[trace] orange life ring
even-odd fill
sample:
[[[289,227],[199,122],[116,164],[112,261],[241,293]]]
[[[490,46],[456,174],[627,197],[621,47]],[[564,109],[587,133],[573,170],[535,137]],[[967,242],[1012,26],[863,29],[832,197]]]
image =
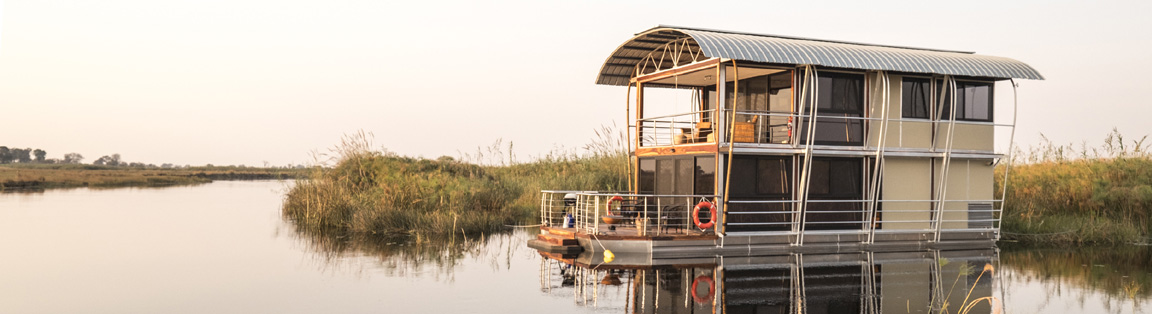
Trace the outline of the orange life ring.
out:
[[[696,303],[706,303],[711,301],[713,297],[715,290],[715,285],[713,280],[710,276],[703,275],[696,277],[692,285],[692,297]],[[697,295],[697,287],[701,281],[705,281],[708,287],[708,292],[706,296],[701,297]]]
[[[606,208],[606,212],[608,216],[615,216],[612,212],[612,208],[611,207],[613,202],[618,201],[623,201],[623,198],[620,196],[614,196],[608,200]]]
[[[714,226],[717,218],[717,214],[714,205],[711,203],[706,201],[702,201],[695,206],[692,214],[694,222],[697,227],[701,229],[707,229]],[[706,207],[710,213],[710,220],[706,223],[701,223],[699,216],[699,212],[702,207]]]

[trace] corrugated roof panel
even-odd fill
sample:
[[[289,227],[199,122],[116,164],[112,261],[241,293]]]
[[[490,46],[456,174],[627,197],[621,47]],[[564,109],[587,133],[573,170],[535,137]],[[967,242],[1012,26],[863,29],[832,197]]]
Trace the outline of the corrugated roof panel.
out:
[[[1040,73],[1026,64],[1009,58],[986,56],[965,52],[877,45],[809,39],[772,35],[753,34],[675,27],[657,27],[638,35],[619,47],[606,61],[597,80],[597,84],[616,85],[627,85],[629,79],[618,76],[624,63],[634,65],[641,60],[612,59],[617,56],[644,57],[648,52],[628,48],[633,47],[650,47],[649,51],[663,46],[655,42],[669,42],[686,37],[691,37],[707,57],[780,64],[811,65],[851,69],[892,71],[997,78],[1044,79]],[[642,38],[643,42],[633,42]]]

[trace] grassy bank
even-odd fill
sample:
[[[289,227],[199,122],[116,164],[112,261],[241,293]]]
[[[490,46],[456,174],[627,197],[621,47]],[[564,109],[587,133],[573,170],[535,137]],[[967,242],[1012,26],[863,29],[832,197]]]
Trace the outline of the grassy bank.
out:
[[[305,173],[303,169],[286,169],[239,167],[190,167],[177,169],[87,165],[79,164],[0,164],[0,190],[6,191],[15,190],[35,190],[55,188],[91,187],[100,188],[123,187],[152,187],[206,183],[215,180],[248,180],[293,178]]]
[[[364,138],[347,139],[335,150],[332,167],[319,168],[309,179],[299,182],[287,195],[283,209],[283,215],[301,228],[330,229],[334,232],[345,232],[375,234],[390,233],[413,233],[431,235],[489,233],[505,229],[507,225],[535,223],[538,206],[538,194],[541,189],[596,189],[619,190],[626,186],[626,160],[622,152],[612,149],[591,149],[587,154],[561,153],[544,156],[530,162],[518,162],[495,146],[486,153],[467,156],[461,159],[488,161],[483,165],[445,157],[433,159],[407,157],[370,149],[371,144]]]
[[[1022,154],[1018,164],[1010,170],[1006,204],[1002,229],[1006,239],[1030,243],[1065,244],[1079,243],[1111,244],[1147,242],[1152,224],[1152,157],[1145,148],[1143,139],[1126,141],[1115,131],[1106,138],[1103,146],[1098,148],[1064,146],[1047,143]],[[996,176],[997,190],[999,194],[1005,167],[998,167]]]

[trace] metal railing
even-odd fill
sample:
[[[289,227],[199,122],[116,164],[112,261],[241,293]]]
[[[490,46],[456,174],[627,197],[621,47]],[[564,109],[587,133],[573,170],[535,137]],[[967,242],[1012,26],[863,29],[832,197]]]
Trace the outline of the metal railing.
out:
[[[802,211],[795,211],[800,200],[729,200],[730,207],[725,213],[730,217],[724,225],[737,227],[732,229],[761,229],[759,230],[742,230],[748,232],[767,232],[793,234],[812,231],[811,226],[846,225],[845,228],[829,228],[830,231],[891,232],[925,231],[930,232],[987,230],[992,231],[999,230],[1002,206],[994,206],[1002,200],[876,200],[882,206],[876,210],[876,217],[869,217],[865,205],[869,200],[808,200],[809,206]],[[925,209],[885,209],[882,204],[898,204],[900,203],[921,203]],[[821,204],[829,205],[840,204],[850,204],[858,209],[836,209],[828,210],[811,208]],[[937,203],[951,204],[960,203],[969,204],[968,208],[945,208],[942,212],[934,208]],[[813,219],[813,215],[837,215],[852,217],[847,219]],[[922,219],[890,218],[884,215],[899,215],[920,214]],[[883,228],[884,224],[899,224],[897,228]],[[907,228],[911,226],[923,226],[923,228]]]
[[[870,200],[846,200],[810,199],[804,210],[797,211],[799,200],[729,200],[729,209],[719,213],[729,217],[724,224],[730,233],[796,234],[818,232],[843,232],[886,233],[919,232],[994,231],[1000,230],[1002,206],[995,206],[1002,200],[876,200],[879,206],[874,217],[869,217],[866,205]],[[694,223],[692,215],[697,204],[704,201],[716,203],[717,195],[654,195],[619,192],[571,191],[541,191],[541,224],[548,227],[569,228],[592,234],[631,234],[643,236],[653,236],[679,234],[702,234],[710,230],[701,230]],[[968,204],[968,208],[944,208],[943,212],[936,209],[938,203],[951,204],[959,203]],[[922,208],[884,208],[883,204],[911,204],[923,204]],[[709,214],[706,210],[700,210],[701,221],[707,221]],[[911,219],[906,216],[920,217]]]
[[[569,228],[574,227],[575,221],[575,204],[574,200],[566,202],[565,196],[582,192],[580,191],[548,190],[543,190],[541,193],[540,220],[541,225],[550,227]]]
[[[811,123],[811,115],[751,110],[736,110],[735,134],[730,134],[733,127],[727,126],[721,130],[712,110],[706,110],[643,118],[638,121],[640,147],[661,147],[716,142],[715,132],[724,132],[728,141],[738,144],[776,144],[792,146],[796,143],[801,143],[804,132]],[[941,148],[933,147],[940,143],[930,143],[926,146],[911,143],[905,144],[904,128],[916,125],[928,125],[934,128],[947,128],[950,123],[960,126],[969,126],[1012,127],[1012,124],[1000,124],[992,122],[956,120],[956,122],[906,118],[889,118],[885,120],[891,124],[888,147],[898,149],[926,149],[934,151]],[[873,147],[877,144],[871,142],[875,139],[865,126],[866,123],[878,122],[885,119],[878,117],[861,117],[827,114],[818,114],[817,121],[822,124],[833,123],[843,123],[847,133],[853,132],[852,128],[859,128],[860,144],[852,146]],[[720,117],[726,121],[731,118],[732,109],[721,110]]]
[[[635,232],[636,235],[651,236],[674,234],[700,234],[705,231],[696,227],[692,215],[697,204],[701,202],[715,203],[717,195],[657,195],[605,192],[596,193],[579,193],[577,203],[580,218],[577,228],[589,233],[598,234],[613,232],[618,234]],[[705,217],[708,210],[701,210],[700,215]],[[703,222],[709,218],[701,218]],[[715,227],[710,228],[714,233]],[[617,199],[609,204],[612,199]]]
[[[695,226],[692,214],[697,204],[704,201],[712,203],[716,201],[716,195],[665,195],[635,194],[623,192],[562,191],[541,191],[541,224],[548,227],[571,228],[593,234],[603,234],[607,232],[624,233],[633,233],[637,235],[698,234],[703,232]],[[564,195],[575,196],[575,202],[564,200]],[[707,217],[710,213],[703,208],[700,213],[701,217]],[[705,221],[711,218],[700,218]]]
[[[665,146],[671,146],[700,143],[715,142],[715,139],[709,137],[714,131],[717,126],[707,121],[714,121],[711,117],[715,112],[710,110],[674,114],[654,117],[650,117],[639,120],[640,147]]]

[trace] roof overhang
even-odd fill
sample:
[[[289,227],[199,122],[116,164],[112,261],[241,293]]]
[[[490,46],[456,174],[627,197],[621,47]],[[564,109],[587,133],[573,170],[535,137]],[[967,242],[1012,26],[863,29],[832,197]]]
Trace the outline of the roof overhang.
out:
[[[605,61],[596,80],[597,84],[627,86],[635,73],[636,66],[654,51],[674,42],[685,43],[698,46],[701,53],[706,57],[784,65],[811,65],[836,68],[948,75],[1002,79],[1013,78],[1043,80],[1043,75],[1023,62],[1008,58],[980,55],[968,52],[890,46],[757,34],[668,26],[659,26],[638,34],[618,47]]]

